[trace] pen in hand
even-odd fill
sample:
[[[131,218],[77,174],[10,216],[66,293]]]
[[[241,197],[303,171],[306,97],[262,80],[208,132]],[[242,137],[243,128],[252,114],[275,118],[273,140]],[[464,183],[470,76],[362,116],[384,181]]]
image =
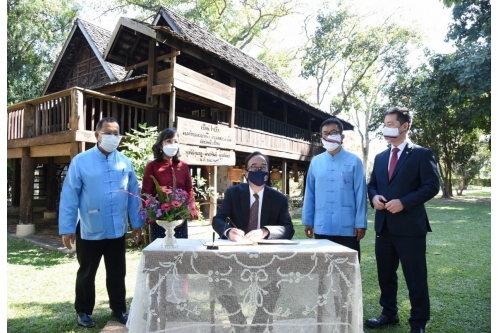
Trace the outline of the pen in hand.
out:
[[[237,228],[233,222],[230,218],[231,217],[228,217],[227,216],[226,221],[231,227],[236,228]]]

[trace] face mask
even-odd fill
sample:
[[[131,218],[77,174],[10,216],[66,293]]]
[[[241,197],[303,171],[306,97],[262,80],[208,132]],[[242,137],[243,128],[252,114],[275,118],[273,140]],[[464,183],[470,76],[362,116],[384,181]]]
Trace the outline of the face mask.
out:
[[[341,144],[341,139],[342,141],[341,135],[330,135],[325,139],[326,138],[322,138],[323,147],[328,151],[333,151],[337,149]]]
[[[396,138],[400,135],[399,128],[394,128],[384,127],[383,130],[383,135],[386,140],[389,141]]]
[[[101,138],[101,140],[100,144],[101,148],[107,152],[111,153],[112,152],[117,148],[121,140],[121,136],[109,135],[104,135],[100,134]]]
[[[165,154],[166,155],[172,157],[176,155],[178,150],[178,144],[176,143],[172,143],[174,144],[170,144],[164,145],[162,149]]]
[[[252,183],[257,186],[261,186],[265,184],[267,181],[269,177],[269,172],[264,172],[261,170],[259,170],[254,172],[249,170],[247,179]]]

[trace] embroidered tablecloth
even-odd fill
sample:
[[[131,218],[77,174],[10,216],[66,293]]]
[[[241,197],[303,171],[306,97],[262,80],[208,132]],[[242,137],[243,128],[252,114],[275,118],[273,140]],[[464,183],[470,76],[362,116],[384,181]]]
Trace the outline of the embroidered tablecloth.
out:
[[[160,247],[163,239],[157,239],[144,249],[137,273],[136,286],[127,325],[130,332],[188,332],[199,333],[238,332],[271,332],[275,333],[338,332],[354,333],[363,332],[362,294],[360,273],[357,252],[327,240],[295,240],[299,244],[289,245],[254,245],[220,246],[218,250],[208,250],[200,239],[178,239],[178,248],[168,249]],[[279,290],[274,309],[265,308],[266,323],[257,327],[252,321],[257,309],[269,295],[270,290]],[[241,325],[230,322],[229,317],[235,311],[223,307],[220,298],[229,295],[241,306],[241,311],[246,320]]]

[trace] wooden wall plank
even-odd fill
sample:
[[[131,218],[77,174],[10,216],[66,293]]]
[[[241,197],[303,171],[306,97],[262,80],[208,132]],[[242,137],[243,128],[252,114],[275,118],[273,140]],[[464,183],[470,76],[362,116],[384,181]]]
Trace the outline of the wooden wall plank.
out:
[[[66,156],[70,155],[70,151],[73,144],[71,143],[63,143],[65,144],[60,144],[41,146],[35,146],[30,148],[30,156],[33,157],[41,157],[62,156]]]
[[[174,86],[178,89],[186,91],[217,102],[224,105],[228,106],[232,106],[234,104],[233,100],[230,100],[214,93],[205,87],[205,89],[194,86],[187,82],[180,80],[176,76]]]
[[[22,148],[15,148],[13,149],[7,149],[7,157],[8,159],[13,158],[22,158]]]
[[[170,83],[166,83],[164,84],[160,84],[153,86],[152,91],[152,95],[170,94],[172,88],[172,84]]]
[[[231,90],[231,87],[222,83],[212,79],[204,75],[190,69],[184,66],[177,64],[175,68],[175,76],[174,74],[175,79],[177,79],[177,75],[180,74],[190,77],[196,80],[197,81],[204,83],[213,87],[218,90],[224,91]]]

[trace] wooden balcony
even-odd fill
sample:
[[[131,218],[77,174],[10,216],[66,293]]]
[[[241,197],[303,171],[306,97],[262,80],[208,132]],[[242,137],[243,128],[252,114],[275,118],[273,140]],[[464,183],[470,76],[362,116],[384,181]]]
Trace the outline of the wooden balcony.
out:
[[[118,120],[121,127],[121,133],[129,132],[133,129],[139,130],[138,124],[148,122],[148,113],[153,106],[115,97],[82,88],[76,87],[7,107],[7,158],[22,158],[22,148],[30,148],[29,157],[50,157],[65,156],[65,161],[84,149],[79,145],[87,143],[95,143],[94,129],[98,121],[104,117],[112,117]],[[299,160],[308,160],[322,151],[320,146],[315,143],[312,132],[237,107],[235,117],[235,139],[237,151],[248,152],[259,150],[270,156]],[[157,108],[157,117],[158,128],[168,128],[168,111]],[[230,99],[218,101],[228,103]]]
[[[84,143],[95,143],[94,133],[97,122],[104,117],[113,117],[119,121],[122,133],[129,132],[133,129],[139,129],[138,124],[146,122],[147,114],[151,106],[81,88],[76,87],[7,107],[7,138],[8,158],[22,158],[22,148],[31,147],[30,157],[55,156],[69,156],[68,151],[74,150],[73,143],[77,142]],[[158,111],[158,123],[167,123],[168,115]]]

